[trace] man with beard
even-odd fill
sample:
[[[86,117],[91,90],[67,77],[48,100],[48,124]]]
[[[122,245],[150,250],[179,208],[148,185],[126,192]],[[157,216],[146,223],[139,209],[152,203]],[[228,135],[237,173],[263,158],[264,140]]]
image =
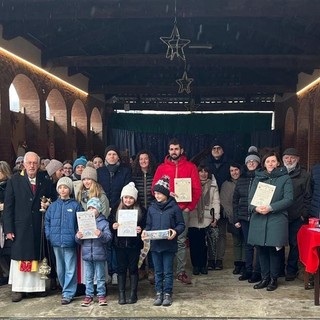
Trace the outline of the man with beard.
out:
[[[308,216],[312,195],[310,180],[310,175],[304,168],[300,166],[299,161],[300,159],[298,151],[294,148],[287,148],[283,153],[283,158],[282,158],[284,165],[287,169],[292,181],[294,196],[293,198],[294,202],[288,210],[289,228],[289,246],[290,248],[287,260],[285,281],[293,281],[297,275],[298,271],[298,265],[299,255],[297,241],[297,234],[304,221]],[[284,249],[283,254],[284,256]]]
[[[191,284],[191,280],[185,271],[186,259],[186,239],[188,228],[187,224],[189,212],[195,208],[197,203],[200,198],[202,190],[197,168],[194,164],[187,160],[187,158],[184,154],[184,150],[178,140],[174,138],[175,139],[169,140],[168,149],[169,154],[165,157],[164,162],[157,169],[154,176],[152,186],[152,191],[154,185],[164,176],[168,176],[170,179],[170,191],[172,196],[175,196],[175,178],[191,178],[191,201],[184,202],[180,202],[178,198],[177,199],[178,204],[183,213],[184,220],[186,227],[184,232],[178,236],[178,251],[176,255],[177,259],[177,279],[184,284]]]

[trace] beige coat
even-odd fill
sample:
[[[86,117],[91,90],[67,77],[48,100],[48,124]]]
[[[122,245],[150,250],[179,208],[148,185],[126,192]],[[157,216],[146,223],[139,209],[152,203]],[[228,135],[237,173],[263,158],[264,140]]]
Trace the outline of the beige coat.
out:
[[[199,222],[197,209],[199,204],[199,201],[195,209],[190,212],[189,217],[189,227],[204,228],[208,226],[213,222],[213,218],[214,218],[219,221],[220,215],[220,202],[218,186],[216,180],[212,174],[212,178],[210,188],[210,198],[209,205],[204,207],[204,217],[203,222]],[[214,211],[214,217],[212,217],[210,212],[213,207]],[[203,197],[203,191],[201,197]]]

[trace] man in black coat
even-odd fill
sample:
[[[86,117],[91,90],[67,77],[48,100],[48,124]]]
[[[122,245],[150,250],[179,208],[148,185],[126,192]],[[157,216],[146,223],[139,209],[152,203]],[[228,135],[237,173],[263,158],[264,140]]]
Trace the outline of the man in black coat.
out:
[[[20,302],[28,293],[35,292],[37,296],[45,296],[45,281],[41,279],[38,270],[38,264],[43,258],[41,245],[43,234],[43,229],[42,225],[43,221],[43,214],[40,210],[41,206],[41,197],[45,196],[49,198],[52,196],[52,184],[50,180],[46,179],[45,173],[39,172],[40,160],[39,156],[33,152],[27,152],[24,158],[24,164],[25,170],[15,175],[8,181],[4,204],[4,229],[7,239],[12,240],[11,259],[11,264],[9,282],[12,286],[12,302]]]
[[[283,153],[283,162],[288,171],[290,177],[292,181],[294,195],[293,199],[294,201],[292,205],[288,210],[289,228],[289,246],[290,248],[286,268],[286,281],[291,281],[295,279],[298,271],[298,265],[299,255],[297,241],[297,234],[305,219],[309,217],[309,212],[312,195],[310,179],[310,175],[299,163],[300,158],[298,151],[294,148],[287,148]]]
[[[214,176],[217,182],[218,186],[220,192],[222,184],[226,181],[230,179],[230,161],[227,157],[224,152],[224,145],[222,141],[215,139],[211,145],[211,154],[204,159],[201,163],[209,168],[211,172]],[[219,235],[217,243],[217,254],[215,264],[214,264],[211,259],[208,263],[208,268],[213,269],[219,270],[223,269],[223,259],[225,254],[226,242],[227,224],[228,220],[222,209],[220,212],[220,218],[218,222]]]

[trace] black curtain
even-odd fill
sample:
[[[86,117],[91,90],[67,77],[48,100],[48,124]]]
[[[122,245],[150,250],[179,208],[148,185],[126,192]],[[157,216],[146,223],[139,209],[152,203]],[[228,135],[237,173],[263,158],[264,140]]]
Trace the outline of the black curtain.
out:
[[[166,115],[118,114],[114,113],[107,124],[108,130],[108,144],[114,144],[118,146],[120,150],[124,150],[128,149],[130,155],[134,155],[142,149],[146,149],[152,152],[156,158],[158,162],[162,162],[168,150],[168,141],[173,137],[178,138],[184,148],[189,159],[201,154],[209,151],[212,141],[216,138],[223,141],[226,154],[231,158],[241,163],[243,162],[249,146],[254,145],[259,148],[270,147],[276,147],[280,145],[280,136],[278,132],[270,130],[271,126],[272,115],[259,113],[253,114],[214,114]]]

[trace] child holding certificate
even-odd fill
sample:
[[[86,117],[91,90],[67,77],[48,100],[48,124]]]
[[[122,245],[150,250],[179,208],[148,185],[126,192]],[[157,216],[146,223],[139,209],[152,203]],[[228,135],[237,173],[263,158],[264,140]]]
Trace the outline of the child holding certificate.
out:
[[[109,217],[110,228],[113,233],[113,244],[115,249],[118,266],[118,274],[119,304],[132,304],[137,302],[138,270],[138,264],[142,243],[140,235],[142,230],[145,226],[145,210],[137,203],[138,191],[135,187],[135,183],[131,182],[123,187],[121,194],[120,201],[112,210]],[[130,297],[127,302],[125,293],[127,268],[129,269],[130,281],[130,286],[131,290]]]
[[[91,197],[87,203],[87,210],[94,213],[96,225],[96,230],[93,232],[96,238],[84,239],[84,232],[78,231],[75,238],[77,243],[81,244],[82,258],[84,260],[86,273],[86,296],[81,304],[82,306],[87,307],[93,304],[94,288],[94,278],[96,275],[97,287],[97,293],[99,306],[107,305],[105,280],[106,282],[105,262],[107,258],[107,248],[106,244],[111,240],[111,233],[109,228],[109,224],[105,217],[102,213],[103,209],[101,201],[96,197]],[[80,222],[79,227],[80,229]]]
[[[156,296],[153,305],[158,306],[170,306],[172,302],[173,276],[173,266],[174,258],[178,248],[177,241],[177,237],[185,230],[185,225],[181,209],[178,206],[175,199],[170,196],[169,176],[163,176],[154,186],[153,188],[155,199],[148,208],[146,228],[146,231],[161,230],[169,230],[169,235],[167,238],[158,240],[151,240],[151,249],[155,272],[155,282]],[[143,232],[142,239],[147,239],[146,232]]]
[[[56,189],[60,197],[50,205],[45,215],[45,231],[46,237],[50,242],[53,248],[56,259],[56,265],[59,282],[62,288],[62,295],[61,304],[64,305],[69,304],[73,299],[76,293],[77,287],[77,252],[75,239],[75,235],[77,231],[77,223],[76,212],[83,210],[79,204],[75,199],[69,198],[73,191],[73,183],[71,179],[67,177],[63,177],[58,180]]]

